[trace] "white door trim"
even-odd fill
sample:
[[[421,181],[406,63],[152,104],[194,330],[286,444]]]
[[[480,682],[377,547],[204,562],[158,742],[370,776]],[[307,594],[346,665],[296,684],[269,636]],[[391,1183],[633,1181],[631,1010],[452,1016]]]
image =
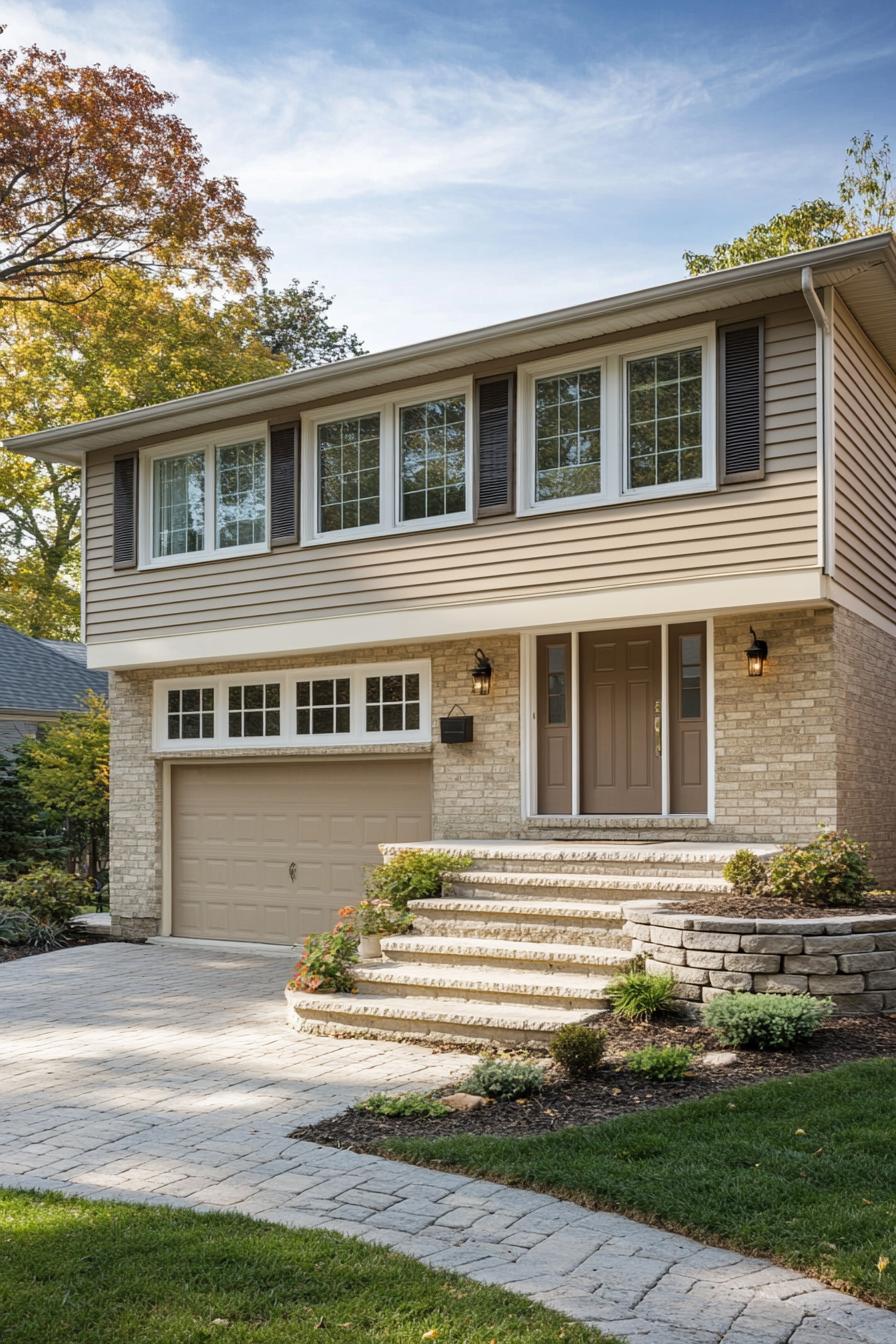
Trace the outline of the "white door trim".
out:
[[[661,641],[662,796],[660,817],[695,816],[670,812],[669,662],[668,645],[668,628],[696,618],[683,616],[679,619],[662,618],[590,623],[571,628],[571,702],[573,733],[572,768],[573,811],[569,816],[561,814],[563,820],[580,819],[586,823],[594,814],[580,813],[580,779],[578,742],[579,720],[579,635],[589,631],[603,629],[629,629],[649,626],[660,627]],[[527,631],[521,635],[521,782],[522,820],[542,819],[546,816],[537,811],[537,639],[541,633],[558,633],[554,627]],[[707,810],[698,816],[715,821],[716,761],[714,650],[714,617],[700,617],[706,625],[707,799]]]

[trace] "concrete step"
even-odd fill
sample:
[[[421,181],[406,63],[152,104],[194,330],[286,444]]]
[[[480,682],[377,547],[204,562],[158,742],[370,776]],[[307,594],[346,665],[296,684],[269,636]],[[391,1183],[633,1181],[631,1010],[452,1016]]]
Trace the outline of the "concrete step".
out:
[[[631,961],[632,954],[629,949],[550,942],[514,942],[505,940],[468,937],[433,937],[411,934],[390,936],[382,939],[382,951],[389,960],[442,965],[472,963],[482,966],[503,966],[508,964],[540,972],[563,970],[585,973],[600,971],[614,973]]]
[[[518,872],[536,869],[540,872],[637,875],[647,873],[652,876],[720,876],[725,862],[739,848],[746,847],[763,856],[770,856],[779,848],[772,844],[751,844],[746,846],[658,840],[654,842],[580,841],[555,840],[545,842],[523,841],[445,841],[408,844],[385,844],[380,847],[385,859],[403,849],[433,849],[464,855],[471,860],[474,867],[493,871]]]
[[[478,964],[444,965],[410,962],[367,962],[355,967],[353,976],[361,991],[367,995],[385,994],[393,996],[460,1000],[500,1007],[508,1003],[533,1004],[566,1009],[602,1009],[607,1006],[606,987],[612,977],[607,974],[580,974],[558,971],[541,972],[513,967],[486,967]]]
[[[551,1008],[532,1004],[511,1004],[504,1006],[471,1003],[460,999],[421,998],[367,994],[306,994],[287,991],[289,1024],[301,1031],[324,1035],[382,1037],[466,1044],[489,1044],[527,1046],[545,1046],[560,1027],[570,1022],[584,1023],[600,1018],[601,1012],[592,1008],[580,1009]]]
[[[611,908],[642,900],[655,904],[659,901],[676,901],[691,896],[724,895],[730,888],[723,878],[714,876],[656,875],[646,868],[636,874],[561,873],[537,870],[516,872],[480,870],[448,875],[445,884],[446,894],[467,899],[505,899],[543,901],[547,898],[585,903],[590,902]]]
[[[480,900],[449,897],[413,901],[408,904],[414,915],[414,933],[428,937],[438,936],[473,937],[522,942],[562,942],[630,948],[630,938],[623,931],[625,916],[621,905],[607,905],[589,902],[487,899]]]

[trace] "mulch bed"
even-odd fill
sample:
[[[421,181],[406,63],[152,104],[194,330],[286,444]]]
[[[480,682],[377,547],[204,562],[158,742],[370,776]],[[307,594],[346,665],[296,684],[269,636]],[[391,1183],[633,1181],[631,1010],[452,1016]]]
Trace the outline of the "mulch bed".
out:
[[[766,895],[752,896],[739,896],[731,892],[716,896],[689,896],[669,907],[670,911],[692,914],[737,918],[796,919],[820,920],[851,916],[891,914],[896,916],[896,895],[891,891],[870,892],[862,905],[820,906],[796,902],[785,898]]]
[[[592,1080],[552,1080],[538,1097],[522,1102],[497,1103],[469,1112],[456,1112],[442,1118],[380,1117],[354,1108],[317,1124],[296,1129],[292,1137],[356,1151],[376,1151],[378,1143],[386,1138],[439,1137],[467,1133],[529,1136],[573,1126],[598,1124],[626,1113],[673,1105],[737,1086],[829,1068],[857,1059],[896,1055],[896,1016],[832,1019],[821,1027],[809,1045],[797,1052],[739,1051],[736,1065],[712,1069],[696,1065],[691,1075],[680,1082],[654,1083],[624,1070],[623,1055],[646,1045],[687,1045],[715,1051],[720,1048],[711,1033],[701,1026],[668,1021],[634,1027],[611,1018],[607,1023],[607,1063]]]
[[[62,947],[52,949],[36,948],[26,946],[0,947],[0,964],[31,956],[44,955],[49,952],[63,951],[75,947],[96,944],[110,941],[107,936],[98,936],[94,934],[85,933],[66,937]]]

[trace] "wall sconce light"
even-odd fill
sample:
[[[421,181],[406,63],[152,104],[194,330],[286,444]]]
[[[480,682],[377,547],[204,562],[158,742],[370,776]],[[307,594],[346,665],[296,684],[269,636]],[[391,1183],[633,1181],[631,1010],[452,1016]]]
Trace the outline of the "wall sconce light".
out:
[[[492,665],[480,647],[475,651],[476,665],[471,671],[472,685],[472,694],[483,696],[490,693],[492,673]]]
[[[768,645],[766,641],[758,638],[755,631],[751,625],[752,645],[745,651],[748,665],[748,675],[752,677],[762,676],[764,663],[768,657]]]

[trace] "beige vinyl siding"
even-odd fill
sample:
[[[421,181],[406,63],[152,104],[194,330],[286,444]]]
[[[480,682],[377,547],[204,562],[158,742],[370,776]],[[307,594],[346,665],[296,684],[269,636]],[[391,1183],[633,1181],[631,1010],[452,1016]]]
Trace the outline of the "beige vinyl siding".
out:
[[[816,565],[817,532],[814,327],[802,303],[769,312],[766,319],[766,479],[725,486],[714,492],[520,518],[510,515],[459,527],[281,550],[266,554],[114,574],[112,566],[112,450],[95,453],[88,468],[87,587],[87,639],[105,641],[169,633],[186,634],[245,625],[539,595]]]
[[[834,315],[834,440],[835,444],[834,579],[844,588],[881,615],[896,623],[896,396],[896,374],[879,353],[843,301],[837,297]]]

